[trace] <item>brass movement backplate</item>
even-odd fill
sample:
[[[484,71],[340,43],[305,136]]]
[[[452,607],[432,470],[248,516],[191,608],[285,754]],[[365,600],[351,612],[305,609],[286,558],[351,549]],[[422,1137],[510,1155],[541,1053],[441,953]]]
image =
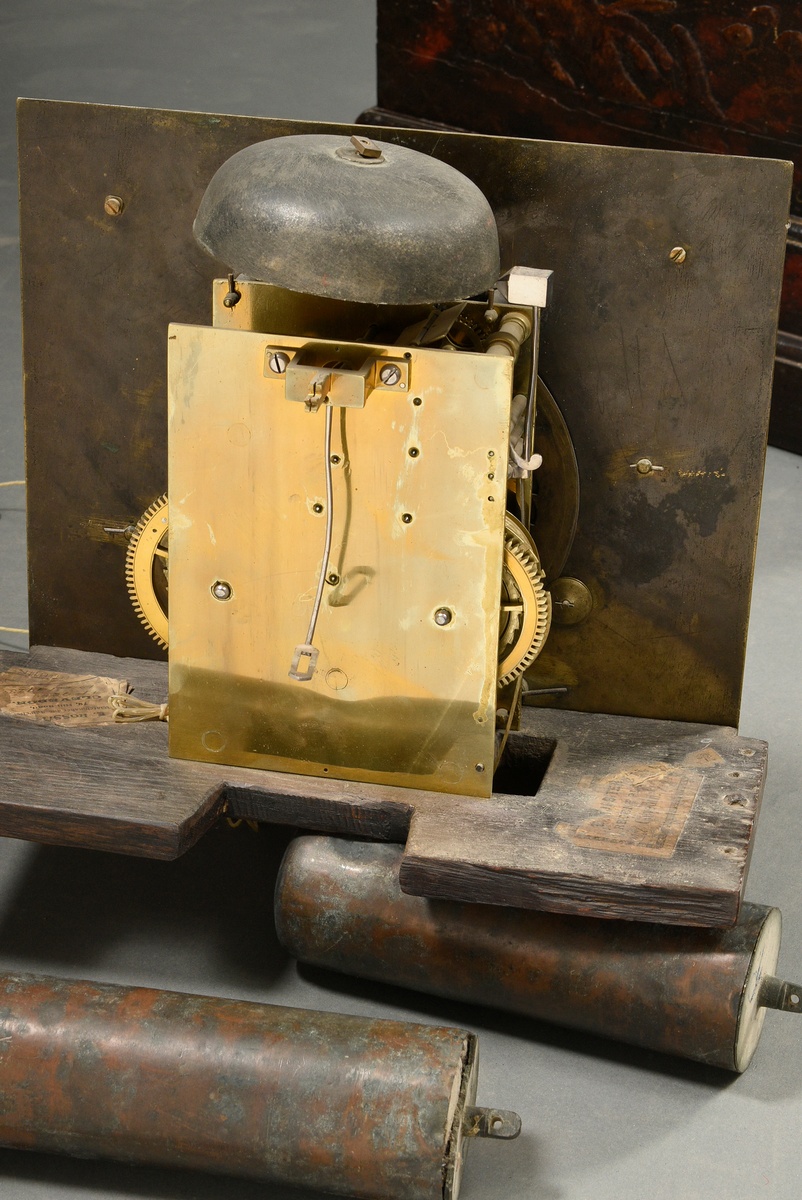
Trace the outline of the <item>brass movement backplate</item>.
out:
[[[402,383],[370,390],[363,407],[333,407],[331,448],[333,542],[315,639],[320,653],[314,676],[303,682],[288,677],[294,647],[304,639],[321,566],[326,520],[324,405],[315,412],[286,398],[286,377],[265,367],[266,354],[279,345],[290,359],[303,358],[306,339],[224,328],[172,325],[169,336],[170,665],[170,753],[186,758],[489,797],[493,774],[499,614],[504,537],[511,358],[412,347]],[[328,359],[347,362],[358,356],[349,345],[328,343]],[[369,347],[380,361],[399,358],[398,347]]]

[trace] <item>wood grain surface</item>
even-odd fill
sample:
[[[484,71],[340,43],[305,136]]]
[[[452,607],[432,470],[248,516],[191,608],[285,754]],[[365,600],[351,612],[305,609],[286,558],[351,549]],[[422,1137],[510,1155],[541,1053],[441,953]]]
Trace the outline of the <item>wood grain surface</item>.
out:
[[[182,854],[220,814],[407,844],[400,874],[404,890],[416,894],[591,915],[689,925],[726,926],[737,919],[765,773],[766,746],[723,727],[528,708],[520,732],[511,734],[508,758],[490,800],[379,785],[352,783],[169,759],[163,723],[71,729],[0,717],[0,738],[4,767],[0,783],[0,835],[169,859]],[[28,656],[3,653],[0,664],[127,678],[139,697],[159,701],[166,696],[166,664],[53,648],[34,648]]]

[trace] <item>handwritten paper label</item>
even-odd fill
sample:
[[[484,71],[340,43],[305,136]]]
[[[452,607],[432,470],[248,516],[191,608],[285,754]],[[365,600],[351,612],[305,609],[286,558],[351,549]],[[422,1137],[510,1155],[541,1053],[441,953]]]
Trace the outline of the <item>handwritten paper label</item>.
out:
[[[660,762],[640,764],[597,781],[587,781],[590,788],[597,793],[591,800],[591,806],[599,811],[599,816],[587,818],[576,826],[562,824],[557,827],[557,832],[576,846],[640,856],[668,858],[672,857],[698,794],[701,778],[700,772]]]
[[[0,674],[0,713],[5,716],[68,727],[105,725],[115,723],[115,709],[112,704],[113,698],[126,696],[129,689],[128,681],[89,675],[77,675],[24,668],[12,668]]]

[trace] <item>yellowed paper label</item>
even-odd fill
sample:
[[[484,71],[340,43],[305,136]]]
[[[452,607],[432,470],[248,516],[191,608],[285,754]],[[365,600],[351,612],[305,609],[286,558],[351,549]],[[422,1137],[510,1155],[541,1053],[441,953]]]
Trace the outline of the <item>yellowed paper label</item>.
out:
[[[24,668],[12,668],[0,674],[0,713],[5,716],[69,727],[115,724],[114,698],[126,696],[129,689],[128,681],[89,675],[77,675]]]
[[[724,761],[724,758],[710,746],[693,752],[686,755],[683,761],[683,765],[690,767],[697,767],[704,768],[721,765]]]
[[[587,780],[589,789],[596,793],[591,802],[600,815],[588,818],[575,826],[564,824],[557,826],[558,833],[576,846],[640,856],[670,858],[684,829],[697,796],[701,781],[700,772],[662,762],[641,764],[597,781]]]

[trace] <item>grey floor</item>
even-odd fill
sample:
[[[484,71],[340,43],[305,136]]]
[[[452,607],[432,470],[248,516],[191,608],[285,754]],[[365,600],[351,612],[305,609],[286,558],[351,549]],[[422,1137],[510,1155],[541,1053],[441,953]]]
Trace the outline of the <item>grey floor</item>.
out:
[[[549,1028],[297,968],[275,944],[269,899],[283,834],[221,829],[176,864],[159,864],[0,840],[0,965],[346,1011],[466,1024],[481,1035],[480,1101],[519,1110],[526,1130],[515,1144],[479,1144],[471,1153],[464,1185],[464,1200],[753,1200],[795,1200],[802,1192],[802,1021],[771,1013],[753,1066],[740,1078]],[[370,0],[4,0],[0,6],[0,481],[23,478],[23,441],[13,101],[17,95],[290,117],[349,120],[375,99],[375,4]],[[771,741],[771,769],[748,887],[748,898],[781,906],[786,919],[781,968],[792,978],[802,978],[802,890],[800,880],[802,742],[799,717],[802,694],[802,459],[771,449],[768,459],[742,717],[742,733]],[[283,1190],[232,1180],[0,1150],[0,1196],[5,1200],[99,1200],[107,1196],[151,1200],[285,1200]],[[0,488],[0,625],[25,627],[24,491]],[[0,634],[0,645],[24,648],[25,635]]]

